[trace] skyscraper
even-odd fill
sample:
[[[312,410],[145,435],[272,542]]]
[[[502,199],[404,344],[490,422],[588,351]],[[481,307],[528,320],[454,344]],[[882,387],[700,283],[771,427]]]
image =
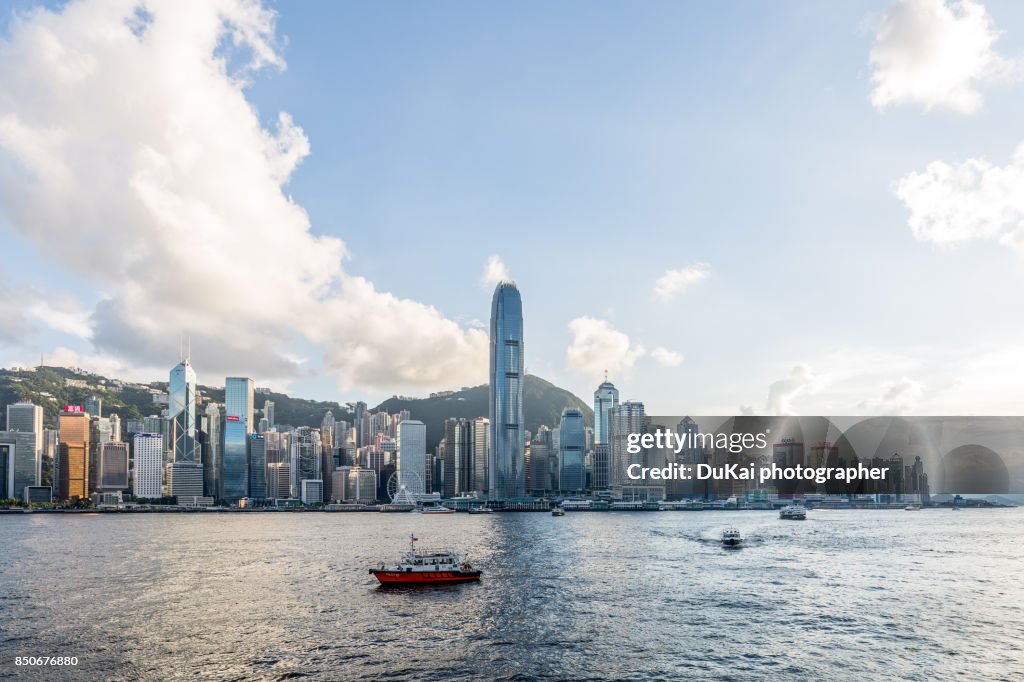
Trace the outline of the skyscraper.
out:
[[[398,456],[397,469],[399,484],[404,486],[409,494],[418,495],[426,492],[427,473],[426,440],[426,426],[422,421],[412,420],[404,420],[398,424],[397,434]]]
[[[0,431],[0,490],[0,497],[5,497],[21,499],[25,488],[37,485],[35,436],[32,432],[12,431]]]
[[[471,437],[471,422],[463,418],[450,418],[445,420],[444,488],[441,494],[445,497],[453,497],[464,494],[470,490],[471,486],[470,479],[472,458]]]
[[[227,377],[225,388],[225,415],[222,458],[222,475],[223,499],[231,504],[249,495],[249,468],[248,455],[249,437],[253,428],[254,398],[254,383],[251,378],[237,377]]]
[[[525,445],[524,398],[524,353],[522,303],[520,294],[514,282],[504,281],[497,286],[493,295],[490,322],[489,398],[490,438],[491,453],[489,465],[489,496],[496,499],[523,497],[525,493],[524,449]]]
[[[129,470],[128,443],[108,441],[100,443],[98,447],[97,480],[96,489],[102,491],[127,490],[129,486]]]
[[[133,496],[144,498],[158,498],[162,496],[161,484],[163,439],[160,433],[136,433],[133,438],[134,467],[133,472]]]
[[[488,459],[490,447],[490,420],[480,416],[472,421],[472,476],[471,489],[482,495],[486,495],[488,491]]]
[[[582,491],[586,485],[586,480],[584,464],[585,450],[585,431],[583,414],[579,409],[571,408],[566,408],[562,411],[559,429],[559,448],[558,489],[563,492],[575,492]]]
[[[636,463],[643,464],[645,456],[644,452],[634,453],[628,453],[628,436],[632,433],[643,433],[645,411],[643,402],[627,401],[609,411],[609,437],[610,481],[612,485],[620,486],[629,482],[627,475],[628,465]]]
[[[263,415],[267,420],[267,430],[271,429],[275,427],[275,405],[274,401],[266,400],[263,407]]]
[[[170,371],[170,377],[168,403],[168,415],[171,419],[172,437],[171,447],[173,452],[172,461],[177,462],[199,462],[196,445],[196,375],[190,364],[190,360],[186,358]]]
[[[6,427],[8,431],[28,432],[33,434],[34,450],[31,460],[35,472],[34,481],[28,485],[41,485],[42,475],[43,431],[43,410],[41,406],[35,405],[28,400],[24,400],[7,406],[7,414]],[[21,491],[17,490],[17,495],[21,496]]]
[[[65,410],[58,414],[59,448],[60,465],[58,499],[69,500],[74,498],[85,499],[89,493],[89,443],[90,421],[88,414],[82,411],[71,411]]]
[[[608,381],[606,372],[604,381],[597,389],[594,394],[594,417],[595,421],[594,432],[594,444],[607,444],[609,435],[608,430],[609,411],[619,405],[619,392],[613,384]]]
[[[267,455],[265,434],[251,434],[250,438],[249,459],[249,494],[251,498],[261,499],[267,497],[267,480],[266,473]]]
[[[204,478],[204,494],[215,499],[223,498],[222,481],[222,430],[223,418],[219,404],[210,402],[206,407],[200,419],[200,437]]]

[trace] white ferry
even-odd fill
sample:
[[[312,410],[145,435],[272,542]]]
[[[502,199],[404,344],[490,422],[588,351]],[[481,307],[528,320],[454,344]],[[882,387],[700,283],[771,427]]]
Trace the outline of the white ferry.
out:
[[[794,504],[790,504],[780,510],[779,518],[785,520],[806,520],[806,508],[801,505]]]
[[[739,530],[734,528],[729,528],[723,531],[721,540],[724,547],[739,547],[742,543],[742,538]]]

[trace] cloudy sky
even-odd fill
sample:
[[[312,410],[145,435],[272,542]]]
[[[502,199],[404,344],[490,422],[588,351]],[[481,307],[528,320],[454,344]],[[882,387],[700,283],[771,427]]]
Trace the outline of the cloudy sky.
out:
[[[126,378],[165,379],[186,335],[201,383],[219,384],[234,373],[308,397],[367,401],[485,382],[490,290],[501,277],[515,278],[524,296],[528,370],[588,398],[606,368],[625,398],[644,400],[652,413],[1017,414],[1024,412],[1024,68],[1024,4],[964,1],[717,3],[418,3],[92,0],[44,4],[0,1],[0,365],[71,364]]]

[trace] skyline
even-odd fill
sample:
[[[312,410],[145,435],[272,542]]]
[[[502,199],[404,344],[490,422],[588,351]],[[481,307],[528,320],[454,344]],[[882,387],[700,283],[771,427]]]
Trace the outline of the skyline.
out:
[[[609,369],[626,400],[642,397],[651,413],[1019,413],[1024,407],[1011,367],[1024,365],[1024,325],[1012,314],[1024,273],[1015,245],[1022,181],[1014,151],[1019,140],[1024,9],[1009,3],[872,2],[833,8],[790,2],[774,8],[723,6],[710,12],[655,2],[642,13],[568,3],[537,15],[455,3],[401,12],[352,5],[274,6],[276,18],[250,5],[225,2],[153,6],[151,16],[132,13],[133,3],[75,3],[60,13],[10,18],[35,4],[13,1],[0,7],[0,171],[3,181],[0,233],[9,256],[0,267],[0,364],[34,366],[38,357],[129,379],[161,380],[176,337],[190,335],[205,375],[246,376],[288,393],[346,402],[487,383],[482,312],[494,281],[510,275],[524,292],[532,356],[526,370],[586,397]],[[952,49],[906,61],[907,50],[930,36]],[[136,22],[113,39],[85,26],[124,26],[126,16]],[[223,66],[216,60],[229,36],[241,41]],[[112,91],[138,92],[139,99],[109,97]],[[225,35],[214,11],[236,30]]]

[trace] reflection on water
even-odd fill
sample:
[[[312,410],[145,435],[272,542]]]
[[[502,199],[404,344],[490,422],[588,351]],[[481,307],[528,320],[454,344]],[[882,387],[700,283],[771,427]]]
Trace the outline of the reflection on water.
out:
[[[768,512],[573,513],[559,519],[546,514],[457,515],[430,517],[411,514],[290,514],[59,516],[41,514],[0,517],[0,677],[110,679],[213,679],[496,678],[825,678],[1017,678],[1024,677],[1021,563],[1024,558],[1024,510],[982,510],[962,512],[842,511],[812,512],[806,522],[785,522]],[[464,549],[484,572],[482,583],[414,590],[378,590],[367,568],[402,552],[412,531],[427,545]],[[78,668],[61,671],[13,667],[14,656],[78,656]],[[745,546],[731,552],[720,545],[721,530],[730,525],[742,530]]]

